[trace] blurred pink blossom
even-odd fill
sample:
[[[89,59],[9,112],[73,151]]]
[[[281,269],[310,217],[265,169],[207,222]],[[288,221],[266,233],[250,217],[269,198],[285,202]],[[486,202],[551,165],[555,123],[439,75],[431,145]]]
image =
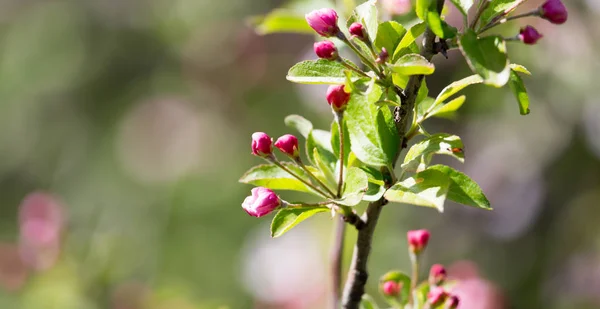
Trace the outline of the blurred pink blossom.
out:
[[[460,299],[459,309],[503,309],[508,308],[505,298],[500,290],[491,282],[486,280],[480,276],[477,267],[474,263],[467,261],[462,261],[456,263],[449,267],[448,271],[450,280],[456,280],[459,282],[452,288],[451,293]]]

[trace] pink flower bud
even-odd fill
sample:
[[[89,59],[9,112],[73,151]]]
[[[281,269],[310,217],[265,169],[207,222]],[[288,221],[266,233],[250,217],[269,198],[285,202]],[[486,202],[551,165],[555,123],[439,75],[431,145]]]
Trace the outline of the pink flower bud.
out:
[[[310,27],[314,29],[318,34],[325,37],[329,37],[334,36],[338,34],[340,30],[337,24],[338,16],[335,10],[328,8],[322,8],[324,9],[315,10],[305,15],[306,20]]]
[[[327,102],[329,103],[335,112],[343,111],[345,109],[350,98],[350,94],[345,91],[345,85],[333,85],[328,88],[326,95]]]
[[[338,52],[336,47],[334,43],[330,41],[324,40],[326,41],[322,41],[314,43],[314,51],[315,53],[318,57],[323,59],[334,60],[338,58]]]
[[[552,23],[557,24],[564,24],[567,20],[568,14],[567,10],[563,4],[560,0],[548,0],[539,8],[540,12],[540,16],[545,19],[546,19]]]
[[[383,46],[382,50],[378,56],[376,60],[376,63],[381,64],[385,63],[388,60],[389,56],[387,49],[384,47]]]
[[[430,291],[427,296],[428,302],[432,305],[439,305],[443,303],[448,297],[448,293],[441,287],[436,287],[431,290]]]
[[[256,132],[252,134],[252,142],[251,146],[252,150],[252,154],[262,157],[266,157],[272,154],[273,149],[272,148],[272,140],[270,136],[263,132]]]
[[[443,265],[439,264],[435,264],[431,267],[429,277],[429,281],[432,286],[436,286],[440,285],[445,281],[447,277],[447,273],[446,270]]]
[[[543,35],[538,32],[534,27],[530,26],[526,26],[526,27],[521,29],[519,34],[518,36],[520,40],[526,44],[531,45],[535,44],[537,41],[543,37]]]
[[[281,201],[277,195],[271,190],[263,187],[256,187],[251,190],[251,196],[246,197],[242,204],[242,206],[247,213],[252,216],[256,217],[260,217],[268,214],[274,210],[281,205]]]
[[[367,36],[364,27],[361,23],[357,22],[354,22],[354,23],[350,25],[349,30],[350,34],[355,37],[359,38],[361,40],[366,40],[367,38]]]
[[[383,284],[382,289],[383,293],[388,296],[396,296],[400,294],[401,289],[402,285],[399,283],[392,281],[388,281]]]
[[[414,230],[408,231],[407,236],[408,242],[410,249],[410,251],[416,254],[420,253],[427,245],[429,240],[430,234],[428,230],[422,229],[420,230]]]
[[[293,158],[298,158],[299,155],[298,140],[295,136],[290,134],[286,134],[277,139],[274,145],[282,152]]]
[[[459,297],[455,295],[451,295],[453,296],[450,296],[447,302],[447,308],[452,309],[456,309],[458,306],[460,302]]]

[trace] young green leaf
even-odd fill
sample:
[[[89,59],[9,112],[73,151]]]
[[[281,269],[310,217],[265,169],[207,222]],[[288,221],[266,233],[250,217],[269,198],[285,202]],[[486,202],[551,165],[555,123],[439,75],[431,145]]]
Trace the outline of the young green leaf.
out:
[[[433,155],[435,154],[439,154],[451,156],[462,162],[464,162],[463,144],[459,136],[442,133],[438,134],[435,134],[413,145],[406,154],[402,168],[411,171],[421,171],[425,169],[430,162]]]
[[[483,79],[478,75],[473,75],[454,82],[444,88],[439,94],[435,100],[434,104],[440,104],[450,97],[466,87],[473,84],[482,83]]]
[[[445,104],[436,106],[428,115],[426,118],[433,117],[438,117],[452,119],[455,117],[455,113],[464,103],[466,99],[465,95],[456,98]]]
[[[526,115],[530,113],[529,104],[529,98],[524,84],[522,80],[515,70],[511,70],[509,85],[517,100],[519,106],[520,114],[522,115]]]
[[[457,29],[451,26],[445,22],[437,11],[436,6],[436,1],[433,1],[427,14],[427,18],[426,22],[431,29],[437,36],[441,38],[448,39],[454,38],[457,34]]]
[[[397,22],[393,21],[388,21],[380,24],[377,32],[377,36],[374,42],[375,46],[379,48],[379,49],[384,48],[390,53],[394,51],[401,40],[406,33],[407,32],[402,25]]]
[[[335,61],[331,61],[323,59],[316,60],[311,60],[303,61],[294,65],[288,72],[287,79],[292,82],[304,84],[344,84],[346,80],[345,72],[346,68],[341,64]],[[353,75],[352,80],[353,81],[360,79]]]
[[[387,190],[384,196],[387,200],[394,202],[410,204],[419,206],[432,207],[437,209],[443,213],[443,206],[451,184],[449,177],[440,171],[427,169],[396,184]]]
[[[271,226],[271,237],[278,237],[282,235],[301,222],[311,217],[316,214],[325,212],[329,212],[329,209],[325,207],[290,207],[281,209],[275,216],[272,221]]]
[[[476,33],[469,29],[465,34],[460,37],[459,42],[460,49],[472,70],[483,78],[484,83],[497,87],[502,87],[508,82],[510,75],[510,70],[508,58],[506,52],[506,43],[500,36],[491,36],[478,38]]]
[[[367,294],[363,294],[360,305],[360,309],[379,309],[379,307],[377,305],[377,304],[373,298]]]
[[[461,13],[465,16],[467,16],[469,10],[473,4],[473,0],[451,0],[451,1],[457,9],[458,8]]]
[[[421,20],[426,21],[427,21],[427,14],[433,2],[436,2],[432,0],[416,0],[415,9],[417,15]]]
[[[486,25],[491,22],[499,19],[510,14],[514,10],[521,4],[527,0],[489,0],[489,4],[487,8],[482,12],[480,19],[480,28]]]
[[[289,127],[297,130],[303,137],[307,138],[310,133],[313,129],[313,126],[311,122],[303,117],[302,116],[293,114],[288,116],[284,119],[284,123]]]
[[[418,54],[408,54],[401,57],[395,64],[391,65],[392,72],[404,75],[429,75],[433,73],[435,69],[434,65],[422,56]]]
[[[510,65],[511,70],[516,71],[514,72],[522,73],[528,75],[532,75],[530,71],[525,67],[521,65],[512,63]]]
[[[307,23],[303,15],[286,9],[275,9],[264,16],[254,17],[249,20],[250,24],[253,25],[257,33],[264,35],[274,33],[290,33],[311,34],[315,32]]]
[[[333,166],[326,160],[328,159],[323,159],[323,157],[319,151],[319,148],[315,147],[313,150],[313,154],[312,158],[315,162],[315,166],[319,169],[324,177],[319,178],[322,182],[329,185],[329,189],[336,187],[337,183],[337,177],[334,173],[335,169],[335,162]],[[319,177],[318,174],[314,176]]]
[[[428,86],[427,88],[426,78],[423,78],[421,85],[417,94],[417,96],[415,102],[419,103],[420,102],[427,98],[429,91]]]
[[[364,195],[368,188],[368,178],[365,172],[359,168],[354,167],[350,167],[345,171],[344,180],[344,184],[342,192],[342,198],[334,200],[336,203],[348,206],[354,206],[360,203]]]
[[[455,202],[465,205],[485,209],[491,209],[490,204],[479,185],[466,175],[448,166],[440,165],[435,165],[430,167],[425,171],[438,171],[448,176],[451,180],[449,189],[447,194],[447,198]]]
[[[366,27],[368,35],[372,39],[376,37],[378,30],[378,13],[376,5],[376,0],[369,0],[364,3],[356,7],[355,11],[356,19],[363,24],[364,27]]]
[[[339,127],[336,121],[333,121],[331,127],[331,146],[333,150],[335,157],[339,159],[340,151]],[[344,148],[344,165],[348,165],[348,157],[351,151],[351,147],[350,136],[345,120],[342,121],[343,124]]]
[[[376,86],[368,95],[356,94],[352,95],[345,113],[345,119],[350,137],[352,150],[358,159],[366,164],[377,167],[390,165],[394,158],[398,148],[399,140],[393,119],[390,110],[386,108],[379,109],[374,103],[378,101],[382,95],[382,91],[380,87]]]
[[[253,167],[240,178],[239,182],[264,187],[275,190],[286,190],[304,192],[314,194],[320,196],[310,188],[290,174],[273,164],[266,164]],[[282,164],[297,175],[306,179],[310,179],[303,169],[291,163],[284,162]],[[319,170],[314,169],[310,172],[320,174]]]
[[[412,26],[404,36],[396,48],[393,54],[391,63],[397,62],[395,61],[406,54],[413,52],[411,46],[415,45],[415,40],[422,34],[423,34],[426,28],[426,23],[422,22],[413,26]],[[418,46],[417,51],[418,53]]]

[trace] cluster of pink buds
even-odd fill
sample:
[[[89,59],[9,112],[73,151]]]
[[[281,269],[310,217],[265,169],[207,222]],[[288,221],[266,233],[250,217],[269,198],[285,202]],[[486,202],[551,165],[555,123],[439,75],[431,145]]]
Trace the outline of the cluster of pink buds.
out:
[[[533,15],[538,16],[547,20],[554,24],[562,24],[566,22],[568,17],[568,13],[566,8],[563,3],[559,0],[548,0],[539,7],[536,10],[524,15]],[[529,25],[522,28],[517,38],[524,43],[530,45],[534,44],[544,36],[533,27]]]

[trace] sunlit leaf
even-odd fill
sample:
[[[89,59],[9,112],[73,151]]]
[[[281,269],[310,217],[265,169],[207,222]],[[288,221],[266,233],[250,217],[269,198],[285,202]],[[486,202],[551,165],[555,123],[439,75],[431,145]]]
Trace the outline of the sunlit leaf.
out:
[[[393,72],[403,75],[429,75],[433,73],[435,69],[434,65],[422,56],[418,54],[408,54],[401,57],[397,62],[390,66]]]
[[[319,59],[317,60],[313,60],[303,61],[295,65],[289,70],[286,78],[290,81],[303,84],[344,84],[346,79],[345,72],[348,69],[336,61],[331,61],[323,59]],[[359,78],[353,75],[352,81],[358,80]]]
[[[311,217],[316,214],[325,212],[329,212],[329,209],[324,207],[290,207],[281,209],[275,216],[272,221],[271,226],[271,237],[278,237],[282,235],[288,231],[301,222]]]
[[[430,162],[433,155],[438,154],[447,155],[455,158],[461,162],[464,162],[463,144],[459,136],[442,133],[438,134],[435,134],[424,139],[413,145],[406,154],[402,167],[404,169],[412,171],[423,171]]]
[[[527,91],[523,82],[519,75],[515,71],[511,70],[509,85],[517,100],[519,106],[520,114],[522,115],[526,115],[530,113],[529,104],[529,97]]]
[[[450,187],[450,179],[442,172],[435,170],[426,169],[396,184],[387,190],[384,195],[386,199],[392,202],[402,203],[435,208],[442,212],[447,193]]]
[[[318,194],[296,178],[274,164],[264,164],[253,167],[242,176],[239,181],[243,183],[264,187],[275,190],[287,190],[305,192],[314,194]],[[283,165],[297,175],[305,179],[309,179],[309,177],[303,169],[291,163],[283,163]],[[316,169],[314,173],[319,173]]]
[[[402,25],[394,21],[388,21],[380,24],[378,28],[377,36],[374,42],[375,46],[380,49],[385,48],[390,54],[393,53],[407,31],[406,31]]]
[[[510,77],[510,70],[508,58],[506,52],[506,43],[500,36],[490,36],[479,38],[475,32],[468,30],[465,34],[460,37],[459,42],[460,49],[472,70],[483,78],[484,83],[497,87],[502,87],[507,83]]]

